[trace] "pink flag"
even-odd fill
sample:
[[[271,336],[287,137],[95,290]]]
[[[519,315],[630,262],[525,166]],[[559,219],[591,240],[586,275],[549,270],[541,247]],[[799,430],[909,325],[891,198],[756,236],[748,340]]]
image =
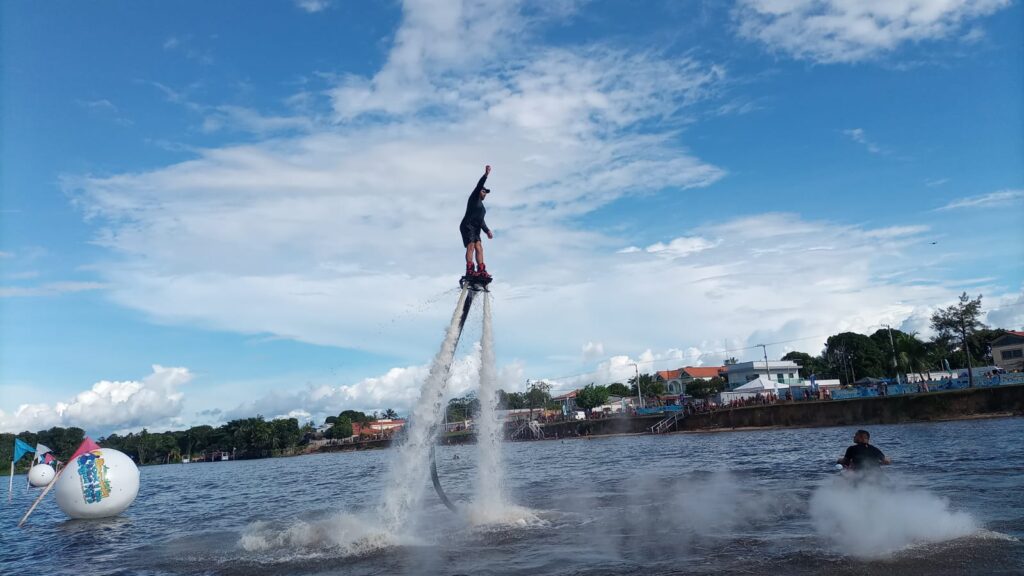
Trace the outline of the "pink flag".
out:
[[[94,442],[91,438],[86,437],[68,461],[73,462],[80,456],[88,452],[100,449],[100,446]]]

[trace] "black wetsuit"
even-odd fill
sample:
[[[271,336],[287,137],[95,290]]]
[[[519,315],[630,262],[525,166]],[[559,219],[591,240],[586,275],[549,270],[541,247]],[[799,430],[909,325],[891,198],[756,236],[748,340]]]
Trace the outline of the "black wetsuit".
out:
[[[486,209],[480,196],[480,192],[483,188],[487,178],[487,174],[483,174],[467,201],[467,206],[465,215],[460,224],[460,230],[462,237],[464,247],[474,242],[480,241],[481,231],[489,234],[490,231],[484,219],[486,213]]]
[[[884,454],[877,448],[869,444],[855,444],[847,449],[844,458],[845,464],[855,471],[874,470],[879,468],[885,459]]]

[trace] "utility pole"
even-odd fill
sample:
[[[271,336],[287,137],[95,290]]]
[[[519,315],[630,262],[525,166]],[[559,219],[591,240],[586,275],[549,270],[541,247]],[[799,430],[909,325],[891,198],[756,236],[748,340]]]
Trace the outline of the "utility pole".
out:
[[[894,343],[891,332],[891,328],[887,323],[886,326],[888,334],[892,351],[892,358],[893,366],[896,376],[897,384],[901,384],[897,359]]]
[[[973,372],[971,355],[967,338],[967,328],[963,313],[961,310],[961,324],[963,345],[965,356],[967,361],[969,388],[973,388]]]
[[[640,377],[638,369],[638,365],[636,363],[632,363],[635,369],[636,375],[636,382],[638,390],[638,400],[641,408],[644,408],[644,403],[641,388]]]
[[[771,379],[770,368],[766,351],[766,345],[762,344],[757,345],[758,346],[762,347],[765,362],[767,378],[769,380]]]

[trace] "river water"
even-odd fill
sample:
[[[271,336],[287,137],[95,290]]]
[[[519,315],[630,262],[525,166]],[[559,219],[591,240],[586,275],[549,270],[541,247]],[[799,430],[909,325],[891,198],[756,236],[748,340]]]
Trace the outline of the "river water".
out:
[[[144,467],[139,498],[120,518],[95,521],[67,521],[50,496],[22,530],[15,523],[37,493],[26,491],[24,475],[15,479],[15,500],[0,515],[0,572],[4,574],[217,575],[488,574],[1022,574],[1024,564],[1024,418],[1014,418],[870,427],[873,442],[895,461],[880,483],[852,483],[840,477],[831,464],[846,448],[854,431],[851,427],[619,437],[506,444],[502,456],[506,499],[520,507],[508,510],[507,523],[480,526],[445,509],[431,491],[422,498],[423,510],[398,532],[383,532],[376,513],[394,449],[266,460]],[[464,502],[473,495],[475,445],[438,448],[439,475],[453,501]]]

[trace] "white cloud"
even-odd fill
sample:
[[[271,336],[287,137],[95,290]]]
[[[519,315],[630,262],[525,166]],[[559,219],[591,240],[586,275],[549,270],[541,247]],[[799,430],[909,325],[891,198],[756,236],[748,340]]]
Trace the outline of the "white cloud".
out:
[[[268,116],[246,107],[226,105],[222,105],[211,108],[204,118],[202,128],[203,132],[215,132],[224,129],[231,129],[261,135],[279,132],[300,131],[310,131],[314,125],[314,120],[304,116]]]
[[[990,327],[1011,330],[1024,330],[1024,290],[1014,294],[1008,294],[987,301],[985,306],[988,310],[986,322]]]
[[[913,236],[919,235],[932,229],[926,225],[906,225],[904,226],[895,226],[883,228],[873,229],[865,231],[865,235],[869,238],[895,238]]]
[[[985,208],[991,208],[1003,206],[1024,205],[1024,190],[1004,190],[986,194],[967,197],[952,201],[936,210],[941,211],[946,211],[960,209]]]
[[[582,355],[584,362],[590,362],[604,357],[605,353],[603,343],[599,342],[593,342],[589,341],[582,346]]]
[[[763,43],[772,50],[786,53],[795,58],[825,63],[850,63],[873,59],[894,52],[905,44],[944,39],[959,34],[966,23],[994,13],[1010,5],[1008,0],[740,0],[734,13],[740,36]],[[967,39],[977,39],[978,33],[971,30]]]
[[[303,10],[309,13],[316,13],[324,10],[330,6],[330,0],[295,0],[296,5]]]
[[[718,243],[701,237],[680,237],[672,240],[668,243],[659,242],[648,246],[645,250],[647,253],[658,254],[662,256],[675,258],[682,257],[712,248]],[[631,253],[628,251],[620,251],[620,253]]]
[[[97,99],[88,101],[76,100],[76,104],[88,110],[92,115],[106,117],[111,119],[118,124],[124,126],[129,126],[134,124],[134,122],[121,114],[120,110],[114,103],[107,99]]]
[[[180,414],[183,396],[178,387],[190,382],[192,375],[186,368],[170,368],[154,365],[152,374],[139,381],[101,381],[94,384],[90,390],[78,394],[71,401],[52,404],[22,404],[11,415],[0,410],[0,431],[17,433],[26,430],[33,431],[58,426],[77,426],[94,435],[112,430],[158,425]]]
[[[223,413],[223,420],[248,417],[258,414],[293,417],[303,413],[307,420],[311,417],[319,424],[325,416],[336,415],[346,409],[360,410],[369,413],[393,408],[401,414],[407,414],[418,399],[421,386],[429,371],[429,364],[398,368],[393,368],[382,375],[363,379],[354,383],[335,386],[327,385],[309,386],[303,389],[269,394],[240,404],[234,408]],[[446,392],[447,397],[461,396],[479,387],[479,346],[475,345],[472,353],[457,359],[453,364]],[[513,363],[501,367],[498,372],[498,387],[508,391],[521,390],[525,387],[521,365]]]
[[[108,287],[106,284],[100,282],[82,281],[65,281],[42,284],[35,286],[0,286],[0,298],[13,297],[48,296],[54,296],[66,293],[70,293],[103,289]]]
[[[884,150],[868,138],[864,130],[860,128],[856,128],[852,129],[843,130],[843,134],[852,140],[862,145],[870,152],[874,154],[880,154],[884,152]]]

